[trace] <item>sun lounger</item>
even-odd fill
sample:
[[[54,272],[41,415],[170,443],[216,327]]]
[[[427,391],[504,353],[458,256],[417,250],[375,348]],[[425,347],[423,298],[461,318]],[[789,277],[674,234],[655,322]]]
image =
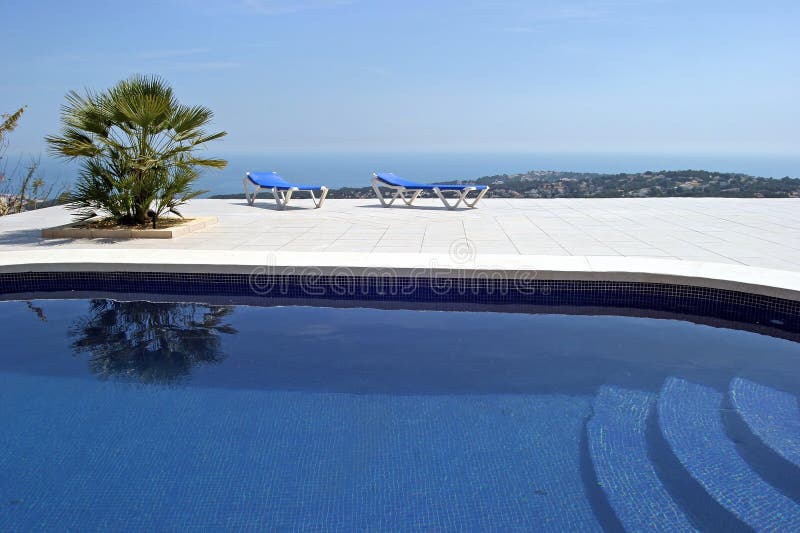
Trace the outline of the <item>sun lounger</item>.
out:
[[[398,197],[409,207],[419,196],[424,191],[430,190],[434,192],[448,209],[455,209],[463,202],[468,208],[474,208],[480,199],[485,195],[489,188],[484,185],[427,184],[406,180],[392,173],[373,173],[372,187],[383,207],[390,207]],[[384,197],[380,188],[392,189],[395,193],[390,197]],[[455,200],[454,204],[448,201],[444,193],[453,193],[451,200]],[[468,194],[473,191],[478,193],[472,200],[467,199]]]
[[[305,185],[299,185],[286,182],[277,172],[247,172],[243,182],[246,198],[249,204],[253,205],[257,194],[260,189],[267,189],[271,190],[276,201],[279,209],[285,208],[290,201],[294,192],[301,191],[308,191],[316,208],[321,207],[329,190],[325,186]],[[315,191],[320,193],[319,199],[314,195]]]

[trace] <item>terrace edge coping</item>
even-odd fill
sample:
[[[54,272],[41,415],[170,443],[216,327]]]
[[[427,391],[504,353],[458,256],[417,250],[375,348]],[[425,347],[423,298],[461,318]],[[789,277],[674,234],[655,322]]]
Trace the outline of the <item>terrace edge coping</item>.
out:
[[[800,301],[800,272],[718,263],[639,257],[500,255],[483,254],[464,260],[457,260],[446,254],[272,252],[231,250],[119,250],[75,249],[71,250],[42,250],[8,251],[0,255],[0,273],[49,272],[149,272],[182,273],[320,275],[420,277],[596,281],[619,281],[672,284],[728,290]]]

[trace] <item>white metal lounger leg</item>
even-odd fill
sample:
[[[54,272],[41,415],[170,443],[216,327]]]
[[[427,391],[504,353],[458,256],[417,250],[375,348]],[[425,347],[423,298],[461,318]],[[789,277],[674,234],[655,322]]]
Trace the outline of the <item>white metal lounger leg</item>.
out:
[[[452,210],[458,207],[461,202],[464,201],[464,197],[466,193],[466,189],[459,191],[457,190],[451,191],[456,193],[455,204],[450,204],[447,200],[442,191],[437,186],[433,190],[439,198],[442,201],[446,208]]]
[[[322,205],[326,197],[328,192],[328,188],[322,185],[321,189],[321,194],[318,201],[312,189],[309,191],[312,201],[316,208],[320,208]]]
[[[400,193],[400,197],[404,202],[405,204],[410,206],[420,195],[423,191],[418,189],[414,190],[403,189]],[[404,194],[406,192],[412,192],[413,190],[413,194],[410,198],[406,198]]]
[[[394,189],[394,193],[390,200],[387,200],[383,195],[380,190],[380,186],[382,183],[377,178],[373,178],[372,183],[372,188],[380,202],[383,207],[390,207],[394,202],[400,195],[400,190],[396,188],[392,187],[386,187]]]
[[[273,186],[272,192],[277,204],[279,209],[284,209],[288,204],[291,199],[293,192],[299,190],[295,187],[292,187],[286,190],[285,192],[274,187]]]
[[[457,195],[452,199],[456,200],[454,204],[449,203],[444,194],[444,191],[437,187],[433,189],[439,198],[448,209],[452,210],[458,207],[463,202],[468,208],[474,208],[479,200],[483,197],[487,190],[488,189],[483,189],[474,200],[470,201],[468,200],[467,195],[471,192],[477,190],[475,187],[465,187],[460,190],[451,190]]]
[[[422,192],[422,189],[410,189],[400,186],[393,186],[382,182],[377,179],[372,179],[372,187],[383,207],[389,207],[399,198],[407,205],[412,205],[415,200],[419,197]],[[393,190],[394,194],[387,200],[380,191],[381,187]],[[409,197],[405,196],[406,192],[412,195]]]
[[[245,198],[249,205],[253,206],[257,194],[260,189],[260,186],[252,184],[248,178],[245,178],[243,181],[244,190],[245,194]],[[254,187],[252,193],[250,191],[250,186]]]
[[[470,202],[467,198],[465,193],[463,200],[465,205],[470,208],[475,208],[477,203],[481,200],[483,196],[487,193],[488,189],[482,189],[475,198]]]
[[[276,188],[271,189],[278,205],[279,209],[285,209],[295,193],[300,190],[296,187],[292,187],[285,191],[285,192]],[[321,193],[319,198],[316,197],[313,190],[309,190],[310,196],[315,208],[320,208],[324,202],[328,193],[328,188],[324,186],[320,188]]]

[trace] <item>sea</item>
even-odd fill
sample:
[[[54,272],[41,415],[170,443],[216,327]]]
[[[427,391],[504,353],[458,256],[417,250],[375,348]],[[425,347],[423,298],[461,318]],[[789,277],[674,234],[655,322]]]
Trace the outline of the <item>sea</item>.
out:
[[[198,181],[196,188],[209,191],[204,196],[237,193],[242,190],[242,180],[246,171],[277,171],[289,181],[299,183],[322,184],[332,188],[369,186],[372,171],[393,172],[408,179],[430,182],[449,180],[465,180],[494,175],[520,173],[532,170],[547,170],[604,173],[636,172],[687,169],[742,173],[756,176],[778,178],[787,176],[800,179],[800,153],[793,155],[741,155],[585,153],[531,153],[431,152],[427,153],[377,152],[362,153],[346,152],[329,153],[311,152],[274,153],[266,151],[260,154],[202,154],[228,159],[227,169],[204,172]],[[68,189],[76,178],[78,165],[42,156],[41,167],[44,177],[59,188]]]

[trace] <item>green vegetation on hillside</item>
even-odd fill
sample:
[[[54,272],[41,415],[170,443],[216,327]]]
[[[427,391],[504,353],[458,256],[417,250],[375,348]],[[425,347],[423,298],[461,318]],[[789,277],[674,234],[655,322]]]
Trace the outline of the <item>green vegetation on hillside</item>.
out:
[[[636,173],[606,174],[551,171],[530,171],[523,174],[487,176],[476,180],[453,181],[448,183],[482,184],[491,186],[486,197],[513,198],[611,198],[634,197],[700,197],[777,198],[800,197],[800,179],[784,177],[779,179],[756,177],[738,173],[724,173],[699,170],[682,170]],[[339,198],[369,198],[375,196],[369,187],[356,188],[343,188],[332,190],[328,197]]]

